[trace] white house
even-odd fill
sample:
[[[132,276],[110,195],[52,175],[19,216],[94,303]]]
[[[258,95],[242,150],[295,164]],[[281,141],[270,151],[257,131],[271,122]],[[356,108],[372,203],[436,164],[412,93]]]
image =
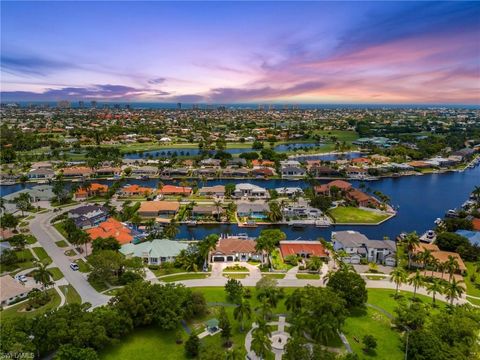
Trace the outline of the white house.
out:
[[[370,240],[364,235],[358,232],[349,230],[350,231],[344,231],[332,232],[331,240],[335,251],[344,250],[348,256],[342,259],[347,263],[358,264],[364,257],[368,262],[372,262],[391,266],[395,266],[396,260],[395,262],[396,245],[394,241],[388,240]]]
[[[241,183],[236,185],[233,195],[236,198],[243,198],[241,197],[260,199],[265,199],[269,198],[269,194],[268,190],[259,186],[247,183]]]

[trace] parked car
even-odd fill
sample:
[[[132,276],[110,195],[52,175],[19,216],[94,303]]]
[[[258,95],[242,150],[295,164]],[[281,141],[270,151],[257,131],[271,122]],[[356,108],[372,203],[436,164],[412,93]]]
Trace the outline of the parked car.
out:
[[[79,268],[78,264],[74,263],[72,263],[71,262],[70,267],[73,271],[78,271],[79,269]]]
[[[26,275],[17,275],[16,274],[15,279],[21,282],[26,282],[28,279]]]

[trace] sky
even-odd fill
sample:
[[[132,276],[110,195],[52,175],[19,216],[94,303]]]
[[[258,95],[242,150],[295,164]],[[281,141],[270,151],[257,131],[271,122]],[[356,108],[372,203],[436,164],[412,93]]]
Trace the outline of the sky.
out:
[[[39,101],[80,100],[227,103],[297,103],[480,104],[480,2],[243,2],[94,2],[1,1],[1,45],[0,96],[2,101]]]

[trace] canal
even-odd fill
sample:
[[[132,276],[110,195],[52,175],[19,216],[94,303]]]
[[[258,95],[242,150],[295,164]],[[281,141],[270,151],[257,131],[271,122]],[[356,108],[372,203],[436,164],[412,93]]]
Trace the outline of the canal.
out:
[[[480,166],[461,172],[454,172],[394,178],[387,178],[366,182],[366,190],[372,192],[377,190],[389,196],[394,207],[399,209],[396,217],[378,226],[338,226],[326,228],[307,227],[302,229],[294,229],[288,226],[274,226],[287,233],[288,239],[315,239],[322,237],[329,239],[332,231],[347,230],[347,229],[360,231],[372,239],[382,239],[386,236],[394,238],[401,232],[417,231],[421,233],[433,227],[433,222],[437,217],[442,217],[448,209],[455,208],[463,203],[475,186],[480,185]],[[258,235],[260,231],[267,227],[249,228],[240,228],[235,225],[216,225],[189,227],[181,225],[178,237],[182,239],[200,239],[213,232],[234,234],[246,233],[252,236]],[[276,179],[270,180],[250,179],[248,180],[212,180],[206,181],[205,185],[209,186],[219,184],[247,182],[267,188],[289,187],[294,186],[304,188],[308,187],[307,183],[301,180],[294,180]],[[17,184],[6,186],[1,186],[0,191],[2,196],[22,189],[26,185]],[[130,179],[124,183],[136,183],[144,186],[157,187],[158,179],[143,180]],[[101,183],[112,184],[111,180],[93,180]],[[178,184],[178,181],[164,181],[165,184]],[[359,186],[360,181],[350,181],[355,186]],[[199,181],[198,186],[204,185]],[[34,186],[28,183],[27,187]]]

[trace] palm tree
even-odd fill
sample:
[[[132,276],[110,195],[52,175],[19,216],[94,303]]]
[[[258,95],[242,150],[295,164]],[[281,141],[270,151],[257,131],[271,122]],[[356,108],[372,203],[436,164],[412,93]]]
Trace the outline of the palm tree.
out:
[[[441,281],[439,280],[441,279],[433,279],[433,281],[427,285],[427,291],[429,294],[432,293],[432,299],[434,306],[435,304],[435,300],[436,300],[435,296],[438,292],[439,293],[441,294],[443,291],[443,286]]]
[[[309,270],[316,271],[320,273],[322,268],[323,262],[321,258],[317,256],[313,256],[311,257],[310,257],[307,263],[307,267]]]
[[[291,313],[296,313],[301,309],[304,296],[303,297],[303,293],[301,289],[296,289],[285,301],[285,305],[287,310],[293,312]]]
[[[419,246],[420,240],[416,232],[412,232],[412,233],[407,234],[402,241],[402,243],[405,247],[408,253],[408,264],[409,270],[411,267],[413,251]]]
[[[218,220],[220,220],[221,216],[219,215],[221,215],[220,211],[222,203],[221,201],[217,200],[214,201],[214,206],[216,207],[217,219]]]
[[[455,300],[461,297],[461,295],[465,292],[465,288],[459,284],[463,283],[463,281],[457,281],[454,277],[451,282],[447,283],[444,288],[444,293],[452,306],[453,306],[454,299]]]
[[[458,260],[454,257],[450,255],[449,254],[448,259],[445,263],[445,267],[449,274],[449,281],[451,281],[454,274],[459,269],[459,265]]]
[[[432,270],[431,274],[433,278],[433,275],[434,271],[438,271],[439,269],[440,264],[441,264],[439,260],[436,258],[432,256],[431,260],[430,261],[430,265],[432,266]]]
[[[51,278],[53,277],[52,273],[47,269],[46,265],[38,261],[37,265],[37,269],[36,269],[32,272],[34,280],[38,283],[42,283],[42,288],[45,289],[50,285],[52,284]]]
[[[427,249],[424,250],[424,251],[420,253],[418,259],[422,262],[424,270],[430,264],[433,258],[431,251]]]
[[[22,212],[22,216],[24,216],[24,211],[27,211],[31,206],[32,196],[28,193],[21,193],[13,200],[17,207]]]
[[[205,259],[204,264],[204,268],[208,264],[208,260],[209,254],[213,249],[215,249],[218,239],[218,235],[214,234],[211,234],[207,236],[199,243],[198,248],[200,253]]]
[[[404,269],[400,267],[396,267],[391,273],[390,282],[395,282],[396,286],[396,289],[395,296],[399,296],[398,295],[399,286],[407,282],[408,278],[408,274],[407,273]]]
[[[244,320],[245,318],[250,319],[251,317],[251,308],[250,303],[246,300],[244,299],[240,301],[240,303],[235,308],[233,313],[235,320],[239,321],[241,325],[241,330],[243,333],[244,329]]]
[[[173,219],[172,218],[171,222],[166,225],[163,230],[163,236],[169,239],[174,239],[178,233],[179,231],[176,221]]]
[[[258,319],[258,325],[252,332],[252,339],[251,348],[254,353],[262,359],[266,358],[271,351],[271,342],[270,340],[271,332],[265,320]]]
[[[281,210],[277,202],[275,201],[273,201],[269,203],[269,207],[270,211],[268,213],[268,217],[270,221],[275,222],[279,221],[283,219],[283,215]]]
[[[414,288],[414,293],[413,297],[415,300],[416,296],[416,292],[418,288],[424,284],[424,278],[421,274],[419,270],[417,270],[415,274],[408,279],[408,284],[413,286]]]

